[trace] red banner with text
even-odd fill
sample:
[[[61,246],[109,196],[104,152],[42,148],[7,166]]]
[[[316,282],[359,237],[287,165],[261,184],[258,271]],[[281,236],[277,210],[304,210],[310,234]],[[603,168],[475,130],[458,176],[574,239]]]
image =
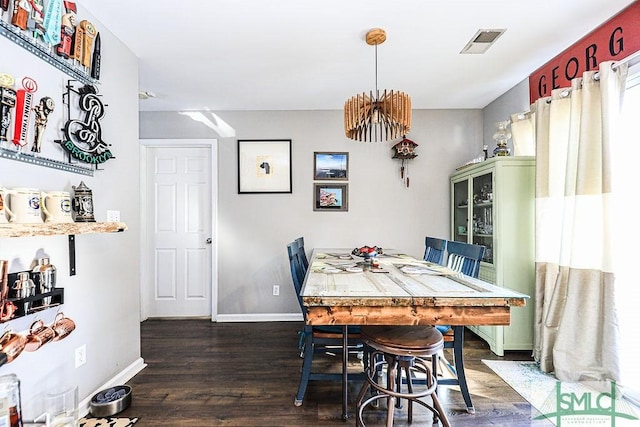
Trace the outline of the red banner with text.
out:
[[[574,78],[579,77],[583,72],[597,69],[599,63],[610,60],[620,60],[640,50],[640,1],[636,1],[609,20],[584,37],[531,74],[529,78],[530,92],[530,102],[533,103],[536,99],[550,95],[553,89],[570,86],[570,81]]]

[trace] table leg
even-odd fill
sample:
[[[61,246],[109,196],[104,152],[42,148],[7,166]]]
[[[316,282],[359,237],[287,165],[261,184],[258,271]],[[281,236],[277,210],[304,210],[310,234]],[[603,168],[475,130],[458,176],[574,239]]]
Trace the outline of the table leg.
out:
[[[342,383],[342,389],[343,399],[342,416],[343,420],[348,420],[348,326],[344,324],[343,329],[343,367],[342,376],[343,374]]]

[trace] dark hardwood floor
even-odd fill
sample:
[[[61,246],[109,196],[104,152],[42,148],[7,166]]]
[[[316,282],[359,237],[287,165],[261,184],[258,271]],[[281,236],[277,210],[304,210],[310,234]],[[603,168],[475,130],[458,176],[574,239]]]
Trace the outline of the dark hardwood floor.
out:
[[[292,322],[246,323],[213,323],[208,320],[147,320],[141,324],[141,353],[148,366],[128,383],[133,389],[132,405],[119,416],[141,417],[136,427],[191,426],[355,426],[354,402],[361,385],[358,381],[350,381],[350,418],[346,421],[341,420],[341,386],[339,382],[310,382],[303,405],[297,408],[293,403],[298,385],[301,362],[297,346],[300,324]],[[480,359],[501,359],[492,353],[484,342],[468,331],[465,346],[466,372],[476,411],[475,415],[467,414],[460,392],[454,387],[441,387],[439,394],[452,426],[553,426],[546,420],[531,421],[539,413],[516,392],[482,363]],[[366,417],[367,426],[384,425],[384,408],[367,410]],[[413,426],[431,425],[431,415],[427,410],[415,405]],[[318,362],[340,370],[340,357],[324,356]],[[396,413],[395,426],[406,426],[406,406]],[[510,352],[505,358],[513,360],[530,360],[528,352]],[[354,358],[351,369],[358,370],[358,361]]]

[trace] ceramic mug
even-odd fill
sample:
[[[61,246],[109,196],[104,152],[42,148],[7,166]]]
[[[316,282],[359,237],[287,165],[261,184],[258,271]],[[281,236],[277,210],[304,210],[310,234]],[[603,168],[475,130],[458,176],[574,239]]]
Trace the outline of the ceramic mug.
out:
[[[52,329],[53,329],[56,335],[53,339],[53,341],[58,341],[65,338],[74,330],[76,326],[74,321],[70,318],[66,318],[64,314],[60,312],[56,316],[52,325]]]
[[[28,188],[15,188],[6,191],[9,196],[11,211],[13,215],[10,222],[19,223],[43,223],[41,212],[40,201],[40,192],[38,189]]]
[[[8,189],[4,188],[5,187],[0,187],[0,223],[8,223],[13,216],[13,214],[9,208],[7,201],[7,197]]]
[[[73,223],[71,204],[71,196],[69,192],[61,191],[54,191],[52,192],[42,192],[41,195],[42,204],[41,208],[45,216],[45,222],[60,223]]]
[[[56,335],[55,331],[49,326],[45,325],[42,320],[37,320],[31,325],[30,330],[25,347],[25,351],[36,351],[45,344],[52,340]]]

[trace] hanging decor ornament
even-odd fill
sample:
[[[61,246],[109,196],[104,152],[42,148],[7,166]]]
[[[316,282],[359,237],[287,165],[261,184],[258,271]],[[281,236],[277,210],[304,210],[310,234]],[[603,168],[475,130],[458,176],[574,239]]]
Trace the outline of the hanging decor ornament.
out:
[[[366,39],[367,44],[375,46],[375,91],[359,94],[347,100],[344,106],[344,121],[345,133],[348,138],[359,141],[385,141],[397,138],[409,132],[411,127],[411,99],[406,93],[385,89],[382,93],[378,90],[377,73],[377,46],[386,40],[386,32],[378,27],[367,32]]]
[[[400,172],[401,178],[405,183],[408,188],[410,184],[408,169],[408,161],[418,156],[415,152],[415,148],[418,144],[407,138],[403,135],[403,139],[392,147],[394,154],[392,158],[397,159],[401,159],[401,165]]]

